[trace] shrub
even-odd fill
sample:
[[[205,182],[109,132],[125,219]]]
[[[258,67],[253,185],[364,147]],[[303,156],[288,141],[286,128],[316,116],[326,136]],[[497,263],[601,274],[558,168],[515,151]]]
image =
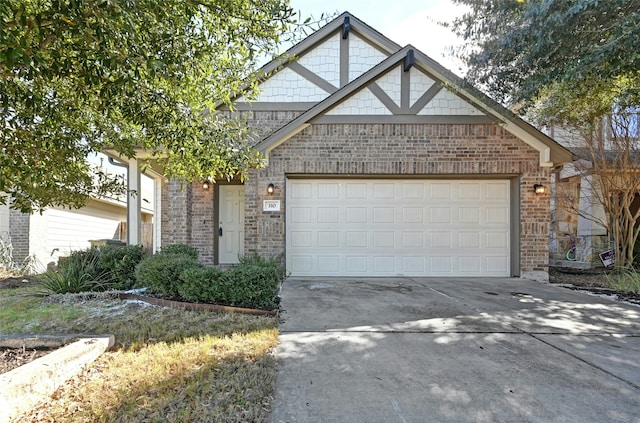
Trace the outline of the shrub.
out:
[[[233,306],[256,308],[272,309],[277,307],[279,303],[279,288],[281,279],[275,266],[246,265],[240,265],[226,271],[224,275],[223,281],[220,285],[221,296],[229,298],[227,304]]]
[[[178,254],[160,253],[144,259],[138,265],[135,272],[136,278],[136,286],[148,288],[150,292],[169,299],[180,299],[179,288],[182,282],[180,278],[181,274],[186,270],[192,268],[200,268],[205,267],[191,256],[184,254]]]
[[[144,257],[144,252],[143,247],[138,245],[120,246],[107,245],[98,248],[99,264],[100,269],[108,272],[109,279],[104,281],[111,289],[124,290],[131,289],[135,284],[135,268],[141,262]]]
[[[267,259],[256,254],[245,256],[239,257],[239,266],[253,266],[266,267],[274,269],[278,274],[280,281],[284,281],[286,274],[284,259],[284,255],[283,254],[271,259]]]
[[[167,254],[171,254],[186,255],[190,257],[195,260],[197,260],[199,255],[197,249],[193,247],[189,246],[185,244],[174,244],[161,248],[160,254],[166,255]]]
[[[181,283],[178,287],[178,291],[180,298],[186,301],[193,302],[221,303],[226,304],[228,300],[220,295],[219,289],[224,273],[225,272],[218,268],[203,267],[194,267],[186,269],[180,276]]]
[[[59,266],[57,271],[49,271],[43,274],[38,277],[41,287],[47,293],[76,293],[88,291],[101,291],[106,290],[109,286],[104,282],[110,280],[109,271],[101,268],[99,264],[99,253],[97,249],[93,248],[92,249],[73,252],[70,256],[60,260]]]
[[[223,271],[217,268],[188,268],[180,276],[180,283],[177,288],[180,298],[186,301],[212,303],[233,306],[253,308],[272,309],[277,307],[279,303],[278,293],[280,281],[277,271],[272,266],[261,266],[251,265],[249,266],[239,266]]]
[[[148,288],[149,292],[165,298],[193,302],[199,302],[251,308],[273,309],[279,305],[279,286],[284,277],[284,267],[281,260],[274,259],[268,260],[255,255],[240,258],[240,264],[225,271],[218,268],[210,268],[199,263],[193,254],[195,250],[183,245],[170,246],[154,256],[145,258],[136,268],[136,286]]]

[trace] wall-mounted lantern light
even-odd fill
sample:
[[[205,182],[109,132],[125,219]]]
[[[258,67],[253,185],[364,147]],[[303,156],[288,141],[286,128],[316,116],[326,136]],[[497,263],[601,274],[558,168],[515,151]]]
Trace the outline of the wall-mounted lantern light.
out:
[[[537,195],[544,194],[545,192],[545,188],[543,185],[539,184],[534,184],[533,187],[534,193]]]
[[[272,195],[274,191],[275,188],[273,183],[270,183],[267,187],[267,193],[268,195]]]
[[[210,182],[207,180],[205,180],[202,185],[202,186],[204,190],[208,190],[210,186]]]

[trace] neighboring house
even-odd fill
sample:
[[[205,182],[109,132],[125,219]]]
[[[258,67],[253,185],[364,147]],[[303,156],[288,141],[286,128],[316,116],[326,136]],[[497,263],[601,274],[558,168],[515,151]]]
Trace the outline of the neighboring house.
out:
[[[571,152],[476,90],[412,46],[401,47],[350,14],[345,13],[289,50],[289,60],[267,64],[257,100],[248,104],[242,97],[235,99],[239,113],[245,113],[264,139],[256,146],[269,161],[264,169],[251,172],[245,183],[220,181],[206,189],[198,182],[183,189],[177,182],[162,182],[160,242],[164,245],[180,242],[196,246],[205,264],[233,264],[241,254],[258,254],[269,257],[284,255],[288,272],[295,276],[516,276],[543,280],[548,279],[551,175],[555,166],[571,161]],[[534,193],[535,184],[547,188],[546,193]]]
[[[37,271],[44,271],[49,263],[57,263],[59,257],[68,255],[71,251],[89,248],[92,240],[100,240],[109,239],[126,240],[127,205],[125,200],[106,198],[102,199],[90,198],[85,207],[78,209],[69,209],[54,207],[45,209],[43,213],[26,214],[19,211],[10,209],[9,205],[0,205],[0,237],[6,244],[10,239],[13,249],[13,259],[16,264],[21,264],[25,258],[34,257]],[[152,243],[153,202],[145,199],[153,197],[153,186],[151,183],[142,192],[144,207],[141,212],[141,220],[146,229],[142,244],[151,251]]]
[[[599,255],[614,248],[612,237],[602,223],[607,221],[608,217],[602,204],[602,196],[600,175],[593,171],[592,155],[583,136],[578,131],[567,128],[552,127],[547,130],[550,136],[574,153],[574,160],[557,168],[553,175],[553,186],[550,253],[553,265],[582,268],[598,267],[604,265]],[[613,142],[612,124],[605,119],[598,134],[606,151],[608,168],[621,177],[613,184],[609,183],[609,188],[619,193],[615,188],[622,190],[629,190],[636,197],[630,207],[631,214],[635,215],[640,207],[640,179],[634,170],[640,165],[640,161],[637,156],[637,144],[640,139],[640,112],[634,111],[627,115],[626,133],[617,142]],[[621,156],[615,154],[616,148],[629,152],[631,162],[629,166],[618,161]],[[575,243],[575,253],[568,256],[573,260],[567,260],[567,252],[571,247],[572,239]]]

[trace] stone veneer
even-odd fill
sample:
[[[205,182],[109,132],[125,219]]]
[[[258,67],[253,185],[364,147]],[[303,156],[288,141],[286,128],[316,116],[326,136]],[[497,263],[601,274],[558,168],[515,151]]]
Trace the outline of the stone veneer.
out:
[[[309,174],[315,177],[340,175],[345,177],[367,175],[374,177],[400,176],[428,178],[445,176],[453,178],[494,177],[520,178],[520,276],[538,279],[548,278],[549,236],[549,194],[535,195],[532,188],[536,182],[550,187],[551,169],[539,166],[539,152],[518,139],[498,125],[471,124],[322,124],[311,126],[271,151],[267,168],[251,172],[245,184],[245,254],[255,253],[268,257],[275,257],[285,252],[286,176]],[[198,183],[182,189],[174,182],[163,185],[162,244],[184,242],[199,248],[203,263],[212,264],[215,256],[214,243],[216,227],[214,219],[214,186],[205,192]],[[281,211],[265,213],[261,210],[262,199],[280,199],[282,206]],[[254,124],[260,125],[274,117],[283,118],[285,113],[274,113],[278,116],[256,113]],[[266,186],[272,182],[276,188],[272,196],[267,197]]]

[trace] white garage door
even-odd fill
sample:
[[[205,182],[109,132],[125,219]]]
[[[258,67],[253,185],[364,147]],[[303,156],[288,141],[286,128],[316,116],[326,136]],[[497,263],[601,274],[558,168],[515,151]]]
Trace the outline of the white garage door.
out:
[[[288,179],[286,190],[286,244],[287,268],[293,276],[391,276],[395,275],[418,276],[510,276],[509,229],[509,180],[438,180]]]

